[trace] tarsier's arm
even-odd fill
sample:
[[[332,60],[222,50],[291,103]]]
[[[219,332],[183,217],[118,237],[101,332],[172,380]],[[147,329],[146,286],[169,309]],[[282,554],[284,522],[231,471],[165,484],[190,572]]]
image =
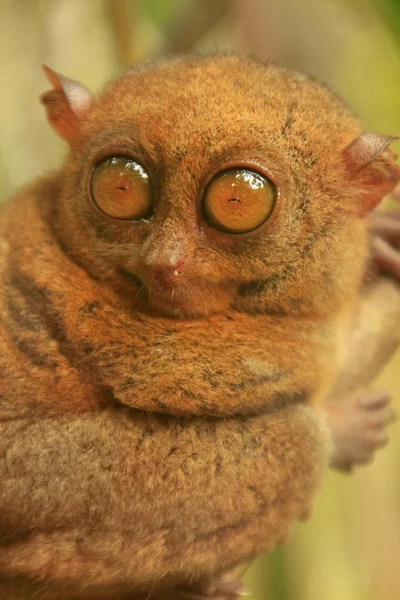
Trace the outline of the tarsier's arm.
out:
[[[399,241],[400,223],[397,212],[375,214],[371,226],[371,249],[370,272],[366,276],[366,281],[358,300],[348,337],[348,343],[344,345],[338,375],[332,390],[326,400],[325,405],[332,431],[334,444],[334,453],[332,457],[332,465],[348,472],[353,465],[366,463],[371,460],[376,449],[386,444],[388,438],[384,430],[387,424],[394,420],[395,412],[389,407],[390,397],[387,391],[368,392],[369,385],[396,350],[400,343],[400,299],[399,270],[400,260],[396,247]]]
[[[354,313],[349,341],[341,358],[341,363],[331,396],[337,397],[369,384],[376,376],[381,368],[391,356],[400,343],[400,255],[397,248],[400,240],[400,213],[396,211],[374,213],[371,220],[370,255],[363,286]]]

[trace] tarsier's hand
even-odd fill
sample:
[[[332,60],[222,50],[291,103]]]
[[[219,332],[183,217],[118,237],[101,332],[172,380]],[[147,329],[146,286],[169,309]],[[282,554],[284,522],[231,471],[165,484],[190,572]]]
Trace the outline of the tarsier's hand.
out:
[[[335,401],[326,404],[325,408],[327,412],[332,434],[334,448],[331,460],[331,466],[346,472],[350,472],[354,466],[369,463],[372,459],[376,450],[386,445],[388,438],[385,429],[387,425],[395,419],[395,411],[389,406],[391,399],[390,394],[385,390],[359,393],[341,402]]]

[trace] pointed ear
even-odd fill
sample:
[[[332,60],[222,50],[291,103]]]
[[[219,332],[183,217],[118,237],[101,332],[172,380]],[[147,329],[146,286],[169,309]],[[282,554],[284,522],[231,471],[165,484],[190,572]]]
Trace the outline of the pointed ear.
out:
[[[399,136],[389,136],[367,132],[358,137],[346,147],[342,153],[348,178],[357,184],[361,191],[361,200],[357,212],[361,217],[375,208],[380,201],[396,187],[400,180],[400,167],[394,162],[398,155],[387,148],[391,142],[399,138]]]
[[[54,88],[44,93],[40,97],[41,102],[44,104],[49,122],[59,135],[71,145],[73,145],[79,130],[80,124],[93,104],[94,104],[94,99],[91,93],[80,83],[56,73],[46,66],[42,65],[48,79]]]

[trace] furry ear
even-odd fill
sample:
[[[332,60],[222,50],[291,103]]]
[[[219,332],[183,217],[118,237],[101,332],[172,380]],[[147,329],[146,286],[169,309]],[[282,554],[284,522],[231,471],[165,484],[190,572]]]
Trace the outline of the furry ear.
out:
[[[362,216],[373,210],[382,199],[396,187],[400,180],[400,167],[394,162],[398,155],[387,148],[391,142],[399,138],[399,136],[389,136],[367,132],[355,139],[343,150],[342,154],[349,179],[357,183],[362,191],[361,202],[357,212]]]
[[[43,65],[43,68],[49,81],[53,85],[53,89],[43,93],[40,97],[41,102],[44,104],[49,122],[59,135],[71,145],[73,145],[79,129],[80,123],[94,103],[94,99],[91,93],[80,83],[56,73],[48,67]]]

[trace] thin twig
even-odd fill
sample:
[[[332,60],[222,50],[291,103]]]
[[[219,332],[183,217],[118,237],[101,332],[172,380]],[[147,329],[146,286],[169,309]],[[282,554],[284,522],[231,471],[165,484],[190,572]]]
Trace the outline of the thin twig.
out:
[[[136,3],[132,0],[107,0],[107,8],[110,18],[117,58],[118,62],[124,65],[129,65],[132,61],[132,46],[133,42],[132,29],[130,25],[131,19],[131,14],[132,4],[136,9]]]
[[[229,5],[229,0],[197,0],[188,4],[182,14],[176,18],[172,27],[167,33],[164,45],[160,52],[163,53],[186,53],[194,49],[200,40],[222,20],[226,13]]]

